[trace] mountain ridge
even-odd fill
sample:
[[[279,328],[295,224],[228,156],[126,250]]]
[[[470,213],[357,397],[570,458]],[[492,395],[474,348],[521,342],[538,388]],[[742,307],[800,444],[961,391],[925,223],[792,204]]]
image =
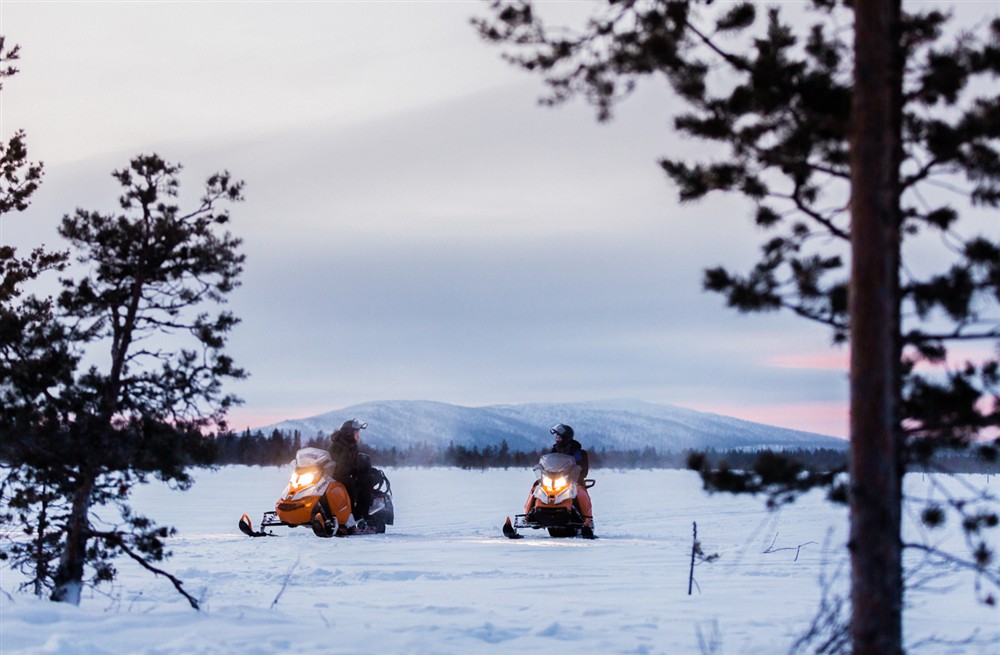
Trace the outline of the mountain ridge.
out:
[[[321,434],[326,437],[345,421],[357,418],[370,424],[363,434],[363,441],[377,448],[405,448],[422,444],[445,447],[451,444],[473,447],[495,446],[505,441],[512,450],[531,451],[552,445],[549,427],[560,422],[573,426],[578,440],[588,449],[639,450],[651,447],[662,452],[692,449],[846,449],[847,442],[839,438],[758,423],[712,413],[630,399],[605,400],[556,403],[503,404],[473,407],[423,400],[394,400],[366,402],[300,419],[290,419],[258,429],[266,434],[276,429],[286,433],[299,432],[305,440]]]

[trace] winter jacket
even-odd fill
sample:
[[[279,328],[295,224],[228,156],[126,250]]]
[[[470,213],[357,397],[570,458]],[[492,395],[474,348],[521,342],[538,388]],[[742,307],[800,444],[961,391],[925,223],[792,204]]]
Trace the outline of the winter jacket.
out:
[[[357,467],[359,450],[352,431],[338,432],[332,435],[329,450],[331,458],[336,463],[333,474],[334,479],[345,482]]]
[[[586,477],[589,471],[589,459],[586,451],[582,449],[582,445],[573,438],[558,440],[553,446],[551,452],[569,455],[573,457],[576,463],[580,468],[580,473],[578,477],[578,482],[582,483]]]

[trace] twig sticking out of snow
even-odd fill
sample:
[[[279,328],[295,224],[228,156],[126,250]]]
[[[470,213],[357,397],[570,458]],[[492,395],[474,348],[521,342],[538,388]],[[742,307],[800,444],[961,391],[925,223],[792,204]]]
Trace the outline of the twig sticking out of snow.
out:
[[[697,560],[704,562],[712,562],[719,558],[718,552],[706,556],[702,549],[701,544],[698,540],[697,535],[697,523],[693,521],[693,541],[691,555],[691,561],[689,577],[688,595],[691,595],[693,587],[696,583],[694,579],[694,568]]]
[[[691,559],[689,577],[688,595],[692,595],[692,590],[694,579],[693,575],[695,562],[696,552],[698,548],[697,533],[697,523],[693,521],[693,541],[691,553]]]
[[[780,551],[789,550],[795,550],[796,553],[793,561],[797,561],[801,550],[804,546],[818,543],[814,541],[810,541],[800,544],[795,547],[788,547],[774,548],[774,544],[776,543],[778,536],[777,532],[771,544],[762,554],[768,554]]]

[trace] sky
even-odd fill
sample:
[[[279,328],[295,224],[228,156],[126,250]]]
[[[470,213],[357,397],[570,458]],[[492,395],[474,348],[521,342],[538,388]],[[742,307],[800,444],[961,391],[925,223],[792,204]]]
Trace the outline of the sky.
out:
[[[194,204],[208,175],[224,169],[246,182],[245,202],[233,207],[232,231],[244,240],[245,273],[227,308],[242,318],[226,349],[251,377],[227,387],[245,401],[229,415],[232,428],[256,427],[375,400],[412,399],[472,405],[637,398],[837,436],[847,435],[847,355],[822,328],[783,314],[743,316],[727,309],[721,296],[701,292],[702,270],[724,263],[738,271],[751,267],[763,237],[748,220],[752,209],[735,197],[682,206],[655,161],[666,154],[696,154],[703,145],[679,140],[671,131],[671,114],[679,108],[661,82],[649,81],[603,125],[581,99],[557,108],[539,106],[543,81],[501,61],[501,49],[482,43],[468,21],[486,6],[467,2],[2,2],[0,32],[22,48],[19,76],[6,81],[0,104],[0,137],[26,129],[31,160],[45,162],[46,177],[27,212],[3,217],[0,242],[21,247],[58,246],[57,221],[78,207],[112,211],[119,191],[109,174],[138,154],[154,152],[183,166],[180,206]],[[584,3],[547,4],[554,16],[576,18]]]

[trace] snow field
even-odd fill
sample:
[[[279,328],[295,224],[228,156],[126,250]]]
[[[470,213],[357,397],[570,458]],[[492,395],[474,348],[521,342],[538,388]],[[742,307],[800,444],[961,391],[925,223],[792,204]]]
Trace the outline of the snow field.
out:
[[[768,654],[785,653],[814,617],[826,578],[833,594],[846,592],[846,512],[813,493],[779,512],[767,512],[762,499],[705,494],[695,473],[680,471],[592,471],[597,541],[551,539],[542,531],[523,531],[524,540],[506,540],[499,531],[505,517],[520,511],[533,478],[531,470],[385,469],[393,487],[397,523],[384,535],[319,540],[307,529],[275,528],[276,537],[251,539],[239,533],[235,524],[245,510],[257,525],[263,511],[272,508],[290,473],[287,468],[228,467],[196,473],[197,484],[185,494],[152,484],[136,493],[135,508],[180,531],[172,543],[173,557],[160,565],[183,580],[187,591],[202,601],[202,612],[194,612],[168,582],[120,559],[121,577],[110,595],[87,592],[79,608],[40,601],[22,594],[0,594],[0,653],[9,654],[122,655],[247,655],[290,652],[435,654],[567,650],[577,653]],[[1000,626],[997,611],[975,603],[969,575],[950,572],[907,598],[906,626],[913,653],[983,655],[997,653]],[[718,561],[696,565],[694,594],[687,594],[694,521],[705,554],[719,553]],[[19,579],[4,568],[1,589],[12,592]],[[944,643],[973,635],[973,643]],[[974,475],[976,483],[998,482]],[[911,475],[907,485],[924,483]]]

